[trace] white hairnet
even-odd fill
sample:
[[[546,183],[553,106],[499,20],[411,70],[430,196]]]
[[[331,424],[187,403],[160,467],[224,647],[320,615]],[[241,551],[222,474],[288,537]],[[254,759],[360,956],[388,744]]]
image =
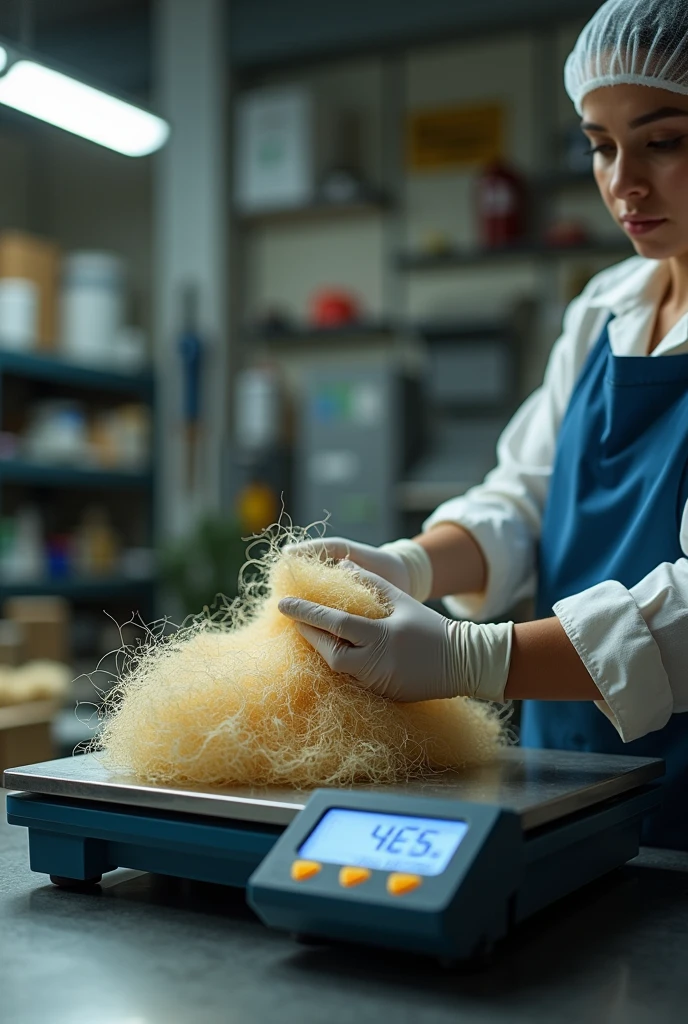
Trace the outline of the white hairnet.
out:
[[[688,96],[688,0],[607,0],[585,26],[567,60],[565,68],[565,87],[578,113],[582,114],[581,105],[586,94],[600,87],[621,84],[640,84],[663,89]]]

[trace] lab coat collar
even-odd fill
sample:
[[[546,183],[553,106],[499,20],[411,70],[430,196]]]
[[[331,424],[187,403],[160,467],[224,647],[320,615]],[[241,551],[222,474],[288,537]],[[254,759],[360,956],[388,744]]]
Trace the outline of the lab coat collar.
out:
[[[608,328],[612,352],[616,355],[645,355],[647,350],[658,307],[665,293],[669,279],[669,270],[667,262],[640,258],[635,258],[620,265],[618,278],[607,288],[590,297],[589,306],[605,310],[615,315]],[[674,326],[653,352],[654,357],[686,346],[688,342],[688,314],[685,314]]]
[[[659,261],[639,257],[635,257],[619,266],[627,268],[625,272],[607,288],[590,297],[589,307],[607,309],[617,317],[640,307],[656,309],[668,284],[668,267],[665,261]]]

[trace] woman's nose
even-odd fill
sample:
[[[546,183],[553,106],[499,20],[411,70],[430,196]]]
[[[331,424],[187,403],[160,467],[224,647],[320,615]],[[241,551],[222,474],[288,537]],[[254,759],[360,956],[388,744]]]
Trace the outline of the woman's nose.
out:
[[[610,183],[610,191],[614,198],[621,199],[644,196],[649,192],[649,184],[643,175],[640,166],[634,161],[620,154],[615,162]]]

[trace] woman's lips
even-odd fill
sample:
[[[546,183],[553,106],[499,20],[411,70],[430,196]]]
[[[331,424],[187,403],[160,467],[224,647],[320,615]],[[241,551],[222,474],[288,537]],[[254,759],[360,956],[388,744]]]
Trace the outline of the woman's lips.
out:
[[[622,218],[622,222],[624,227],[629,234],[633,236],[638,236],[647,234],[666,222],[666,218]]]

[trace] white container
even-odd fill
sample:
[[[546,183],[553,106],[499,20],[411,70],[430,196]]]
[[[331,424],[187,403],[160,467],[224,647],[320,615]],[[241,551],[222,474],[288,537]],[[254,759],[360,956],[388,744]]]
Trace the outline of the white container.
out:
[[[48,464],[83,465],[88,456],[88,436],[86,418],[83,408],[80,403],[67,400],[46,400],[31,409],[29,423],[24,436],[24,454],[33,461]]]
[[[258,451],[268,449],[279,444],[281,439],[282,405],[279,380],[276,370],[271,366],[244,369],[237,374],[235,396],[235,437],[238,447],[244,451]]]
[[[125,277],[123,261],[115,254],[103,252],[73,252],[64,259],[61,301],[61,348],[66,356],[79,362],[98,365],[111,364],[116,361],[115,349],[117,337],[123,326],[125,313]]]
[[[0,348],[7,350],[20,352],[32,350],[36,345],[38,330],[39,296],[38,288],[34,281],[22,278],[9,278],[0,278]]]

